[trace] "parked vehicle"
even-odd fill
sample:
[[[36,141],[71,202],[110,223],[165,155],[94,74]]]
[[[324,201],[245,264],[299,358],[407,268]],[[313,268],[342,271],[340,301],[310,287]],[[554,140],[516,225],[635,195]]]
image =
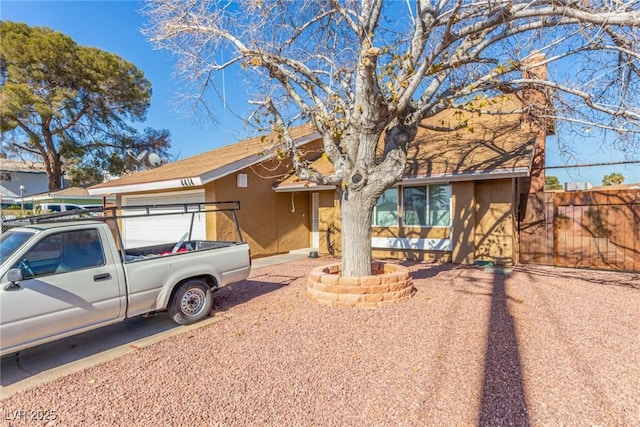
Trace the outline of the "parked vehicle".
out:
[[[83,210],[87,208],[86,206],[70,203],[42,203],[36,205],[36,210],[37,210],[43,213],[54,212],[62,212],[79,210]],[[92,205],[92,207],[96,207],[96,205]]]
[[[0,241],[0,356],[121,321],[134,316],[166,310],[174,321],[180,324],[190,324],[203,319],[210,313],[212,306],[212,293],[225,285],[247,279],[251,263],[248,244],[243,242],[235,213],[240,205],[234,201],[231,208],[212,203],[198,205],[195,209],[185,206],[184,212],[227,212],[236,222],[238,241],[189,240],[189,230],[178,242],[137,248],[123,248],[117,221],[124,219],[114,209],[102,217],[70,220],[68,213],[20,219],[18,226],[3,232]],[[154,215],[152,210],[163,206],[147,206],[145,215]]]

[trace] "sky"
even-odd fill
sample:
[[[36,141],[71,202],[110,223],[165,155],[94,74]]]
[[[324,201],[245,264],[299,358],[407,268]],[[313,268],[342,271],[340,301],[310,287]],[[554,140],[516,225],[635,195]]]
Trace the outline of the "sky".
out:
[[[217,123],[213,123],[183,103],[178,105],[179,93],[184,92],[174,74],[174,60],[168,52],[155,50],[139,30],[148,22],[139,12],[143,5],[141,1],[127,0],[93,0],[59,1],[1,0],[0,5],[0,19],[26,23],[32,26],[45,26],[68,35],[79,45],[95,47],[117,55],[131,62],[145,73],[146,78],[152,83],[153,94],[146,121],[137,128],[169,129],[171,135],[172,151],[176,158],[185,158],[235,142],[252,135],[235,115],[246,116],[252,107],[247,103],[247,89],[236,83],[243,80],[228,73],[225,77],[225,104],[221,101],[214,105]],[[596,134],[549,136],[547,143],[546,162],[547,166],[617,162],[625,160],[621,153],[608,145],[603,145],[601,137]],[[626,183],[640,183],[640,163],[625,165],[615,165],[547,170],[547,175],[557,176],[561,182],[587,182],[594,186],[601,185],[602,178],[607,174],[614,172],[622,173]],[[558,137],[572,142],[574,157],[562,157],[558,148]]]
[[[201,114],[195,114],[189,105],[177,105],[181,91],[178,80],[174,76],[174,60],[169,52],[154,49],[139,30],[148,22],[138,11],[142,8],[143,2],[129,0],[107,1],[98,0],[64,1],[1,0],[0,5],[0,19],[26,23],[31,26],[42,26],[51,28],[71,37],[78,45],[95,47],[117,55],[132,63],[143,72],[152,85],[152,96],[146,122],[135,125],[139,128],[167,129],[171,132],[172,153],[180,158],[189,157],[231,143],[248,136],[241,121],[233,113],[245,114],[251,106],[242,104],[246,98],[245,91],[231,83],[225,85],[227,90],[228,107],[226,112],[222,103],[214,107],[218,124],[212,123]]]

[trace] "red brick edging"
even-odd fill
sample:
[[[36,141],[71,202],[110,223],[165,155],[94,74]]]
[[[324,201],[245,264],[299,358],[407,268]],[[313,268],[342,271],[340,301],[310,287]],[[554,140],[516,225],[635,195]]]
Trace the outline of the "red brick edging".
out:
[[[341,264],[334,264],[326,266],[317,267],[312,270],[307,281],[307,294],[309,298],[319,303],[335,307],[348,307],[377,308],[383,305],[407,300],[416,292],[408,269],[400,265],[380,263],[372,263],[372,271],[373,275],[360,277],[344,277],[340,276]]]

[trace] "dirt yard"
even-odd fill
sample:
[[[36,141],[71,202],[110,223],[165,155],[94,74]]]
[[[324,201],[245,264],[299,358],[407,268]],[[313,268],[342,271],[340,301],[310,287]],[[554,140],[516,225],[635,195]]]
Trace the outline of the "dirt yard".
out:
[[[434,264],[409,264],[417,291],[411,300],[377,309],[332,308],[312,302],[306,296],[306,275],[314,266],[336,262],[327,258],[302,260],[254,270],[250,279],[214,293],[215,313],[227,320],[185,333],[107,363],[59,379],[1,401],[4,425],[36,424],[9,419],[18,411],[56,411],[49,425],[119,425],[142,426],[170,425],[215,426],[511,426],[587,425],[640,426],[640,275],[521,266],[505,271]]]

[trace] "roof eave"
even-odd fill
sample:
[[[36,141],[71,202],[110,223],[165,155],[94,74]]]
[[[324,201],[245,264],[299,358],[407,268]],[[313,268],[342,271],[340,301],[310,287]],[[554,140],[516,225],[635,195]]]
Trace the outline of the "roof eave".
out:
[[[259,163],[273,158],[276,154],[272,153],[264,155],[255,154],[207,172],[201,174],[197,176],[178,179],[167,180],[144,183],[109,186],[88,189],[90,195],[122,194],[127,193],[166,190],[187,187],[194,187],[201,186],[241,170]],[[315,133],[296,139],[294,143],[296,148],[320,138],[319,132],[313,132]]]
[[[529,167],[520,167],[518,168],[512,168],[488,171],[478,171],[448,174],[447,173],[424,176],[418,176],[406,177],[395,185],[407,185],[469,181],[526,177],[530,175]],[[302,182],[297,184],[275,187],[274,192],[290,192],[331,190],[337,187],[333,185],[320,185],[312,183]]]
[[[485,171],[476,171],[456,173],[450,173],[434,174],[426,176],[417,176],[405,177],[402,181],[402,183],[418,184],[421,183],[437,183],[448,182],[471,181],[494,179],[525,177],[530,176],[530,169],[527,167],[519,167],[515,168],[508,168]]]
[[[336,186],[334,185],[321,185],[313,183],[301,183],[279,187],[274,188],[274,191],[279,193],[292,192],[303,192],[301,191],[311,192],[329,190],[335,190]]]
[[[161,181],[155,181],[151,182],[96,188],[88,188],[89,195],[100,195],[117,194],[163,190],[187,187],[188,188],[202,186],[203,183],[199,177],[193,177],[189,178],[185,178]]]

